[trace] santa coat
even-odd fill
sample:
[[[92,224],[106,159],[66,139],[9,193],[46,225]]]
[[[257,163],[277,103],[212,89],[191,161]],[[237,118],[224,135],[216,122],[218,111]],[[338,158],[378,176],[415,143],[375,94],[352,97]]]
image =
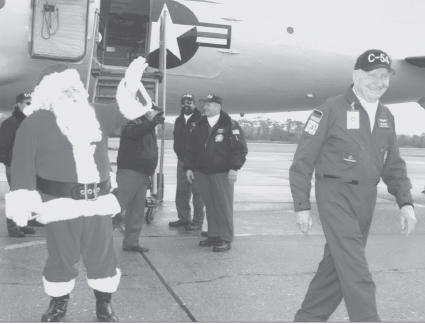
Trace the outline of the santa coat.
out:
[[[11,191],[5,195],[6,205],[6,216],[14,221],[20,226],[25,226],[32,215],[38,214],[37,219],[40,223],[47,224],[54,222],[62,222],[80,217],[109,216],[120,212],[120,206],[115,196],[110,193],[99,197],[95,200],[75,200],[71,198],[60,198],[51,196],[38,191],[36,185],[36,177],[62,182],[81,183],[100,183],[108,179],[111,174],[110,162],[108,155],[108,135],[123,124],[144,114],[150,106],[145,107],[131,96],[125,88],[124,79],[117,89],[117,102],[109,105],[101,104],[95,104],[94,109],[89,113],[94,114],[87,124],[83,119],[77,132],[66,134],[66,128],[51,110],[35,106],[32,112],[26,112],[29,116],[24,120],[16,136],[11,167]],[[114,273],[113,277],[89,280],[89,286],[100,291],[111,292],[115,291],[119,283],[120,273],[119,269],[113,269]],[[43,281],[46,293],[51,296],[62,296],[71,291],[75,283],[75,279],[65,282],[49,282],[44,276]],[[112,233],[94,233],[94,235],[112,235]],[[62,72],[64,78],[68,72]],[[86,136],[95,140],[86,140]],[[111,179],[111,183],[116,183],[115,179]]]

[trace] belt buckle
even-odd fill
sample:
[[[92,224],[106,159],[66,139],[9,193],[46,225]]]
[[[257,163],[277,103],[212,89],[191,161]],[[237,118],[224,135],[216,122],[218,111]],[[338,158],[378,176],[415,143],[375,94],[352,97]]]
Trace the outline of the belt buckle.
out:
[[[98,197],[98,191],[100,191],[100,187],[98,190],[97,183],[88,183],[90,184],[84,183],[84,197],[86,201],[96,201]],[[88,195],[90,195],[92,194],[95,196],[92,198],[88,198]],[[93,185],[93,189],[88,189],[88,186],[92,185]],[[89,192],[90,191],[92,192]]]

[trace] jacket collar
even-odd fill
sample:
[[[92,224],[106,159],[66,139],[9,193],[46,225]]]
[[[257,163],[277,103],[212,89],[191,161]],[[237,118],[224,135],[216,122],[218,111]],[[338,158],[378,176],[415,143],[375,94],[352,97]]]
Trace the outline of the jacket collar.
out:
[[[353,84],[348,87],[348,88],[345,95],[346,98],[349,103],[350,107],[354,101],[355,106],[364,108],[361,104],[357,96],[354,92],[353,88],[354,84]],[[378,99],[378,105],[377,112],[384,107]]]
[[[222,110],[221,109],[219,119],[216,125],[224,125],[222,126],[230,125],[231,123],[231,119],[229,115]],[[206,116],[205,115],[197,122],[200,124],[208,124],[208,120]]]
[[[20,122],[22,122],[26,117],[26,115],[18,108],[20,107],[15,106],[14,110],[12,114],[12,116],[13,116]]]
[[[193,112],[193,113],[189,119],[194,118],[197,120],[202,116],[201,112],[195,107],[195,108]],[[184,119],[184,114],[182,111],[178,118],[180,119]]]

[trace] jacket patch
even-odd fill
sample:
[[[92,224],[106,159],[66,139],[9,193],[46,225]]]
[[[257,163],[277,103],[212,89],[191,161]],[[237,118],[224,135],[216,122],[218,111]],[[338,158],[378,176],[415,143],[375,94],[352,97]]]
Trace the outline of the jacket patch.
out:
[[[215,140],[217,142],[222,142],[224,138],[225,137],[221,134],[217,134],[219,135],[216,135]]]
[[[238,129],[233,129],[235,130],[232,130],[233,135],[239,135],[240,133]]]
[[[217,133],[220,134],[224,133],[224,129],[217,129]]]

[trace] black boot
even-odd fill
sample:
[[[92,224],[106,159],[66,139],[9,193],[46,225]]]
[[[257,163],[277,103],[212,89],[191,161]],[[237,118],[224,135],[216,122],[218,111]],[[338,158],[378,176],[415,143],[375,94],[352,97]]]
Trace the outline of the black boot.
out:
[[[69,294],[59,297],[52,297],[48,308],[44,314],[43,315],[41,319],[42,322],[59,322],[61,318],[65,316],[69,299]]]
[[[100,322],[118,322],[118,319],[114,312],[111,302],[112,293],[108,293],[97,291],[99,290],[94,290],[94,293],[96,297],[96,315]]]

